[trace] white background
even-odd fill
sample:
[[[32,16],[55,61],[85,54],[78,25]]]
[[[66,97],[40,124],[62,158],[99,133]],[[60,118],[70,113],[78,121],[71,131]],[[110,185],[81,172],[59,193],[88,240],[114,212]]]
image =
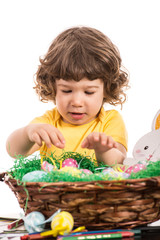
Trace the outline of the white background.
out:
[[[36,72],[40,56],[46,53],[51,42],[58,34],[67,28],[79,25],[90,26],[98,29],[107,35],[119,49],[122,57],[123,64],[128,70],[130,74],[130,82],[131,88],[128,92],[128,99],[121,112],[120,107],[116,108],[122,114],[128,130],[129,140],[129,147],[128,156],[132,157],[132,150],[135,143],[140,137],[151,130],[152,119],[160,107],[159,97],[160,89],[160,5],[159,0],[29,0],[1,0],[0,3],[0,172],[1,172],[13,165],[13,161],[6,152],[5,145],[6,139],[11,132],[16,129],[25,125],[36,116],[43,114],[48,109],[53,107],[52,103],[46,104],[40,102],[33,89],[33,76]],[[0,197],[4,187],[4,194],[1,198],[0,213],[12,210],[7,205],[4,209],[8,189],[0,184]]]

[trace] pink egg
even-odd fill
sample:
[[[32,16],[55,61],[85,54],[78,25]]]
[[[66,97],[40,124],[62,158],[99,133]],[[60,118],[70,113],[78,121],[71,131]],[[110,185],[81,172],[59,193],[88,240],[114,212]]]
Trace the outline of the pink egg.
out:
[[[128,168],[126,168],[128,169],[124,172],[130,174],[133,172],[133,166],[131,166]]]
[[[129,167],[125,172],[129,174],[131,174],[133,171],[135,173],[140,171],[147,168],[146,167],[144,164],[136,164],[134,165]]]
[[[64,160],[62,164],[62,167],[74,167],[78,168],[78,164],[76,160],[72,158],[68,158]]]
[[[134,166],[134,170],[133,170],[135,173],[144,169],[146,169],[146,166],[143,164],[137,164],[135,165]]]
[[[41,165],[41,169],[45,170],[43,171],[48,171],[49,172],[53,170],[54,168],[54,166],[46,161],[44,161]]]
[[[92,171],[91,171],[88,169],[80,169],[80,171],[84,172],[86,174],[93,174]]]

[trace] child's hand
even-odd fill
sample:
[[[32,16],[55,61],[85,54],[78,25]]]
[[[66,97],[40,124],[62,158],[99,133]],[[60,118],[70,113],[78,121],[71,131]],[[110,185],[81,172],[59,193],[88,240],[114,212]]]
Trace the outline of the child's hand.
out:
[[[50,148],[52,144],[59,148],[64,148],[65,144],[65,140],[63,136],[59,130],[53,126],[49,124],[31,124],[27,126],[26,129],[27,134],[30,141],[33,142],[37,143],[40,147],[41,146],[43,141],[44,141],[48,149],[49,148]]]
[[[96,153],[102,153],[106,152],[110,149],[113,148],[117,148],[117,144],[113,139],[112,137],[108,136],[104,133],[96,132],[92,132],[94,133],[89,134],[84,140],[82,143],[81,147],[83,148],[94,149]]]

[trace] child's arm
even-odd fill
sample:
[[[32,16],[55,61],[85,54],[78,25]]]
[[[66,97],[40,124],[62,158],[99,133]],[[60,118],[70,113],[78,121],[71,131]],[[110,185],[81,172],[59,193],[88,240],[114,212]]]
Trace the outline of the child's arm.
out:
[[[98,161],[101,161],[108,165],[112,165],[117,163],[122,164],[124,159],[126,156],[126,151],[125,147],[121,144],[114,141],[112,137],[108,136],[104,133],[92,132],[94,133],[89,134],[85,140],[82,143],[81,147],[83,148],[94,149],[95,151],[96,157]]]
[[[19,155],[27,156],[38,150],[42,144],[43,140],[45,142],[47,147],[50,148],[52,144],[59,148],[64,148],[65,142],[64,138],[60,131],[56,128],[53,126],[49,124],[44,124],[40,123],[38,124],[30,124],[13,132],[9,137],[6,144],[7,151],[10,156],[15,157],[15,155]]]

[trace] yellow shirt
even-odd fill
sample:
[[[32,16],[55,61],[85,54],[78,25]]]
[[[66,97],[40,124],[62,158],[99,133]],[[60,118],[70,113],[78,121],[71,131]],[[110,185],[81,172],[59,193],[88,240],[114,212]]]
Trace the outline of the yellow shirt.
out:
[[[127,150],[127,132],[125,127],[124,122],[119,112],[115,110],[110,110],[106,111],[102,108],[97,118],[88,123],[79,126],[70,124],[63,121],[56,107],[54,109],[47,111],[43,116],[35,118],[31,123],[45,123],[50,124],[57,128],[62,133],[65,140],[65,146],[64,151],[71,151],[80,153],[88,155],[92,157],[94,154],[94,150],[81,148],[81,144],[84,139],[92,132],[103,132],[110,136],[117,142],[121,143]],[[44,156],[46,155],[49,156],[53,151],[58,156],[63,153],[62,152],[62,148],[61,150],[53,145],[49,150],[46,146],[44,142],[42,146],[40,149],[40,154]]]

